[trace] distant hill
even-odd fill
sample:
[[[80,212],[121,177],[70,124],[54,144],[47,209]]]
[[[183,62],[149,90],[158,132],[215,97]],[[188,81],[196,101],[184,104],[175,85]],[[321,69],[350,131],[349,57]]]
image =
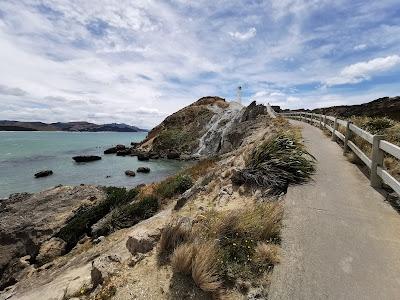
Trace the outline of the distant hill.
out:
[[[137,127],[125,124],[119,124],[115,123],[107,124],[97,124],[86,122],[70,122],[64,123],[60,122],[47,124],[42,122],[26,122],[14,121],[2,120],[0,123],[0,131],[64,131],[87,132],[99,132],[103,131],[120,132],[144,132],[148,130],[142,129]]]
[[[343,117],[360,116],[379,117],[383,117],[385,116],[394,120],[400,121],[400,95],[395,97],[386,97],[380,98],[370,102],[357,105],[349,105],[335,106],[315,109],[310,111],[312,112],[338,116]],[[301,109],[301,111],[309,111],[311,110],[307,110]]]

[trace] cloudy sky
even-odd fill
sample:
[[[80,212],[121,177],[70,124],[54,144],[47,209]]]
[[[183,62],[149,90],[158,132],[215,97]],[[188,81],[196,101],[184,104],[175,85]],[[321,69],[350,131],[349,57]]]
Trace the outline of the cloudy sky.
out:
[[[149,128],[156,124],[169,114],[205,95],[218,95],[230,100],[235,99],[235,90],[238,85],[243,86],[243,102],[247,105],[252,99],[262,102],[270,102],[287,108],[314,107],[365,102],[384,96],[400,95],[400,6],[398,0],[353,0],[283,0],[277,1],[195,0],[144,1],[116,0],[0,0],[0,119],[55,121],[86,120],[99,123],[108,122],[122,122]]]

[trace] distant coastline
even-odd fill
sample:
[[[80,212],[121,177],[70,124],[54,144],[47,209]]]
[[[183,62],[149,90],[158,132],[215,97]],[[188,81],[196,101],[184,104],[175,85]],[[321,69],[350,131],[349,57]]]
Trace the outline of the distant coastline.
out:
[[[86,122],[58,122],[54,123],[32,122],[27,122],[4,120],[0,120],[0,131],[56,131],[79,132],[146,132],[149,130],[133,126],[122,123],[98,124]]]

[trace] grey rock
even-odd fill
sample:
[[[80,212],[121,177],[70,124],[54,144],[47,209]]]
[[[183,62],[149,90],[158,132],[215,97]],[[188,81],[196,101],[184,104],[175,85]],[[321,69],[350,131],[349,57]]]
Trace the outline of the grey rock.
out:
[[[126,177],[127,176],[133,177],[137,175],[136,174],[134,171],[130,170],[126,170],[125,173]]]
[[[148,167],[139,167],[137,170],[138,173],[148,173],[150,172],[150,168]]]
[[[53,171],[51,170],[42,170],[44,171],[40,171],[34,174],[34,177],[37,178],[45,177],[49,176],[53,174]]]

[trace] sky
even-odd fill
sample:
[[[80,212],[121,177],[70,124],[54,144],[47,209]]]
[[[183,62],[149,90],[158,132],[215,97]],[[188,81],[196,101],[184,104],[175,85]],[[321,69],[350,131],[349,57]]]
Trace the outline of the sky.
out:
[[[242,103],[248,105],[253,99],[260,103],[270,103],[286,108],[314,108],[334,105],[364,103],[381,97],[400,95],[400,4],[398,0],[352,0],[288,0],[272,1],[200,0],[136,1],[120,0],[0,0],[0,119],[49,122],[82,120],[98,123],[121,122],[150,129],[170,114],[203,96],[214,95],[235,101],[237,87],[242,85]]]

